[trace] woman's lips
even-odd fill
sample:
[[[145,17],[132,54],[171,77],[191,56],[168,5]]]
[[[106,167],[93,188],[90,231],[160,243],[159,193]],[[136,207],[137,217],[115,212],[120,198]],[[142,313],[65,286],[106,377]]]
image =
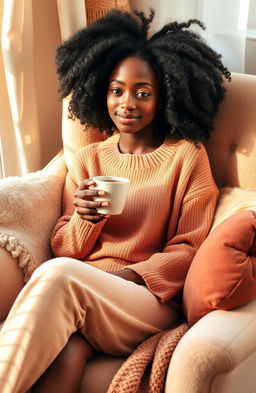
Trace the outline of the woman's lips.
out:
[[[128,114],[116,113],[116,115],[119,119],[119,121],[123,124],[131,124],[133,123],[140,118],[140,116],[132,115]]]

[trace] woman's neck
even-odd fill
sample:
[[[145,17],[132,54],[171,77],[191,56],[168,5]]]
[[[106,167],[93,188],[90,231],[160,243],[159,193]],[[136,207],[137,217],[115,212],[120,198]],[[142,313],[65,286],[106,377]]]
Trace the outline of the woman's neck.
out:
[[[147,135],[146,139],[145,136],[136,134],[130,134],[120,133],[120,137],[118,146],[121,153],[125,154],[129,153],[130,154],[135,154],[137,155],[149,153],[157,149],[163,142],[165,138],[164,136],[153,134]]]

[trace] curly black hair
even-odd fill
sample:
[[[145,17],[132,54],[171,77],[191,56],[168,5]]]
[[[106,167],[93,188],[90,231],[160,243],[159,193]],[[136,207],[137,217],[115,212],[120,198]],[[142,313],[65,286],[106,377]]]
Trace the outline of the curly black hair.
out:
[[[207,45],[201,36],[192,31],[187,30],[192,24],[196,24],[205,29],[204,25],[196,19],[192,19],[185,23],[168,23],[159,31],[148,38],[148,28],[155,15],[152,8],[148,19],[143,12],[136,12],[137,18],[128,13],[117,10],[112,10],[104,17],[80,31],[56,49],[56,63],[60,86],[59,90],[61,99],[70,95],[69,110],[71,118],[79,118],[81,124],[97,127],[101,131],[111,135],[116,129],[108,113],[106,99],[110,75],[115,67],[122,59],[132,56],[141,58],[149,62],[156,75],[159,87],[160,98],[155,120],[157,129],[164,134],[170,133],[174,139],[187,139],[195,142],[208,140],[213,127],[213,121],[219,106],[225,95],[224,78],[231,80],[231,74],[221,61],[221,56]]]

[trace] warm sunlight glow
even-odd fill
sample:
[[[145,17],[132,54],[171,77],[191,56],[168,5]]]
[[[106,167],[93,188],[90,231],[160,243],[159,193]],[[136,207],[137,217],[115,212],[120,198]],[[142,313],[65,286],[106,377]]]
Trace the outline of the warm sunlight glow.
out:
[[[10,66],[10,70],[6,72],[6,79],[8,87],[8,92],[11,110],[13,121],[15,136],[16,143],[17,147],[19,164],[21,169],[21,173],[24,174],[28,173],[28,169],[25,150],[24,149],[24,145],[21,131],[21,127],[23,115],[23,110],[24,104],[23,100],[24,82],[24,76],[23,72],[16,73],[11,73],[11,64]]]
[[[12,73],[11,66],[13,64],[9,64],[9,68],[8,72],[6,69],[6,79],[8,88],[8,92],[11,109],[12,116],[15,123],[20,123],[23,115],[23,108],[24,104],[23,100],[24,82],[24,75],[22,71],[21,70],[17,70],[17,67]]]
[[[2,147],[1,138],[1,134],[0,137],[0,178],[3,178],[4,176],[4,172],[3,157]]]
[[[18,53],[22,51],[22,33],[24,22],[24,1],[16,1],[14,7],[13,0],[7,1],[4,4],[4,11],[5,17],[3,18],[2,35],[2,47],[7,50],[12,50]],[[15,30],[13,30],[12,26],[15,26]]]
[[[24,142],[26,146],[32,144],[32,138],[31,134],[27,134],[25,135],[24,136]]]

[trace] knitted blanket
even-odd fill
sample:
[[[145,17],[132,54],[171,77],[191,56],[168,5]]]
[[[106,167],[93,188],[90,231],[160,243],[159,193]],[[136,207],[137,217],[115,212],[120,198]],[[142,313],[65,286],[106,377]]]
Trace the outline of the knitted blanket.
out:
[[[128,358],[123,364],[113,379],[107,393],[161,393],[163,392],[166,375],[172,355],[179,341],[188,329],[188,324],[184,322],[179,325],[164,332],[155,335],[146,340],[141,344],[137,348]]]

